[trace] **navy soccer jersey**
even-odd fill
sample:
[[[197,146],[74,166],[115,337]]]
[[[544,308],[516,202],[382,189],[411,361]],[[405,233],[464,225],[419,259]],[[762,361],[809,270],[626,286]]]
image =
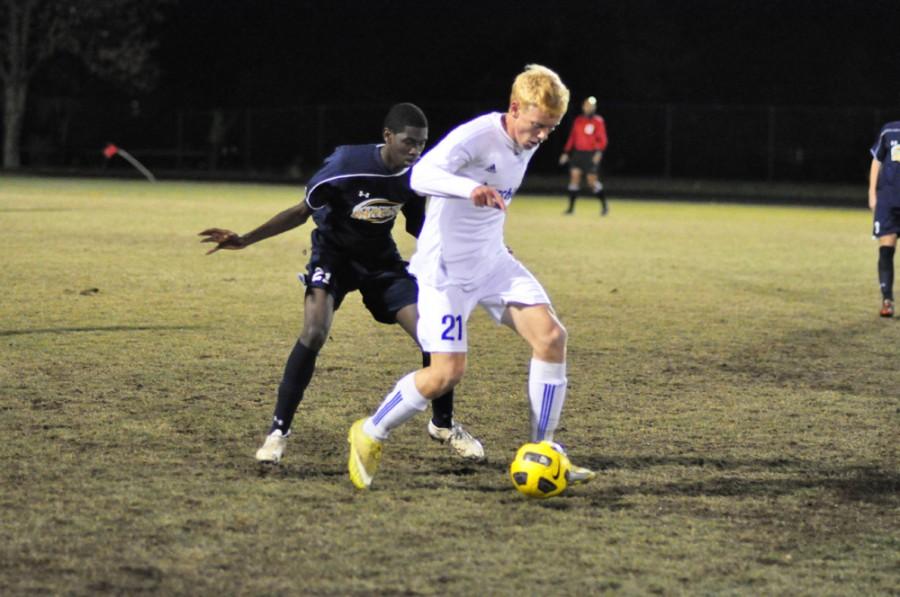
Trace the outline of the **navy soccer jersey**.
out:
[[[877,140],[870,151],[873,157],[881,163],[876,189],[878,202],[879,205],[889,205],[900,208],[900,121],[886,123],[881,130]]]
[[[417,237],[424,219],[424,198],[412,191],[409,185],[410,168],[391,173],[380,156],[380,144],[339,146],[308,182],[305,201],[312,210],[316,228],[313,232],[313,241],[330,251],[337,251],[357,261],[370,262],[397,251],[391,233],[397,215],[402,211],[407,218],[407,231]]]

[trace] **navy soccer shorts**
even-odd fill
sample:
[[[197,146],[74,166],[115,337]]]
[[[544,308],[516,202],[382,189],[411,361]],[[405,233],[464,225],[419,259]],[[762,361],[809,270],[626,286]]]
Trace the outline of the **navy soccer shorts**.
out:
[[[569,163],[570,168],[577,168],[588,174],[598,174],[598,165],[593,162],[594,151],[576,151],[571,152]]]
[[[882,201],[880,197],[876,204],[873,226],[873,236],[878,237],[900,233],[900,203],[888,202]]]
[[[418,290],[416,280],[406,269],[406,264],[395,251],[378,260],[364,264],[350,258],[344,254],[314,246],[306,274],[299,277],[306,286],[308,295],[314,288],[322,288],[333,297],[335,311],[339,308],[344,298],[349,293],[359,289],[364,304],[377,322],[388,324],[396,323],[396,313],[404,307],[417,302]]]

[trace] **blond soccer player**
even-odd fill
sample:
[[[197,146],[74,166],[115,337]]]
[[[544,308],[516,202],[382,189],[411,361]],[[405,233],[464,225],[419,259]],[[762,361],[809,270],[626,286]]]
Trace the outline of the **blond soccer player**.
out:
[[[554,71],[539,65],[529,65],[514,81],[508,111],[485,114],[457,127],[421,159],[412,171],[411,187],[421,194],[430,196],[425,223],[409,267],[419,280],[419,307],[418,337],[424,349],[432,353],[431,365],[402,377],[371,416],[355,422],[349,431],[350,453],[348,465],[351,481],[359,490],[370,487],[381,458],[382,446],[392,430],[426,408],[430,401],[456,386],[465,372],[467,350],[467,319],[478,304],[494,319],[518,333],[532,348],[528,389],[531,414],[531,441],[552,440],[566,395],[566,354],[567,332],[554,313],[547,294],[538,281],[506,248],[503,231],[507,207],[522,181],[530,158],[558,125],[567,108],[570,93]],[[573,465],[569,483],[584,482],[596,476],[593,471]]]

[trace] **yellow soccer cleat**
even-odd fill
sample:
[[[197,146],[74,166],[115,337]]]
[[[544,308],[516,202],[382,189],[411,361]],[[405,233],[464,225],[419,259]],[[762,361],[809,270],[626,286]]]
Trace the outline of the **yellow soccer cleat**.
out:
[[[595,478],[597,474],[596,472],[587,468],[577,466],[570,463],[570,467],[566,474],[568,483],[570,485],[577,485],[586,483]]]
[[[583,484],[592,480],[597,476],[596,472],[588,468],[579,466],[573,464],[566,453],[563,450],[563,454],[565,461],[565,474],[568,485],[573,486]]]
[[[357,489],[365,490],[370,487],[381,458],[382,450],[382,443],[366,434],[362,429],[366,418],[355,421],[349,430],[348,439],[350,446],[350,453],[348,463],[348,469],[351,481]]]

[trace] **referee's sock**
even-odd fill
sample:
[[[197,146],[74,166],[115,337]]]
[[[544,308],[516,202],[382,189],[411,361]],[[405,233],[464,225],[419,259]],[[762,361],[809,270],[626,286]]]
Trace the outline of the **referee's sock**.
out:
[[[278,396],[271,426],[269,433],[279,429],[284,436],[289,433],[294,416],[313,374],[318,351],[308,348],[298,340],[295,344],[285,366],[283,377],[278,389]]]
[[[880,285],[883,299],[893,300],[894,263],[893,262],[896,248],[892,246],[879,246],[879,252],[878,269]]]
[[[605,194],[604,187],[602,182],[598,181],[594,186],[593,190],[596,197],[600,200],[601,204],[601,210],[603,215],[606,215],[609,211]]]
[[[570,184],[567,189],[568,191],[569,205],[567,211],[564,213],[574,213],[575,204],[578,194],[580,188],[576,185],[572,185]]]

